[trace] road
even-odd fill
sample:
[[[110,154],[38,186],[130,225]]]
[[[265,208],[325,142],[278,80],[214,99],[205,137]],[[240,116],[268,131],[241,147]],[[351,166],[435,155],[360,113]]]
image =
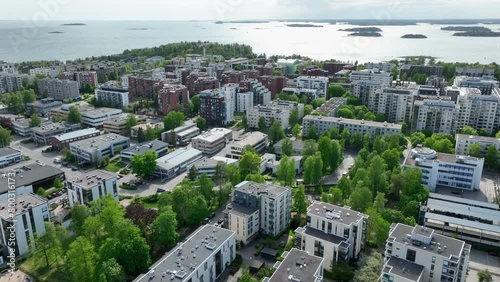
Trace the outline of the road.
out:
[[[343,161],[335,171],[331,174],[323,178],[323,184],[326,185],[335,185],[342,176],[343,173],[348,171],[348,170],[354,163],[356,156],[357,158],[358,152],[349,150],[345,150],[343,155],[344,159]]]

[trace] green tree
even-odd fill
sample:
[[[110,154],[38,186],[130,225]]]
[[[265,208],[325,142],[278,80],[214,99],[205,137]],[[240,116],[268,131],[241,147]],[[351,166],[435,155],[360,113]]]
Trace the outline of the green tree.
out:
[[[479,144],[473,144],[468,147],[468,155],[469,155],[473,157],[479,158],[481,154],[480,152],[481,148]]]
[[[382,153],[382,155],[381,155],[384,161],[387,166],[387,170],[393,171],[394,169],[400,167],[400,151],[397,149],[393,149],[391,150],[387,150]]]
[[[292,156],[293,154],[293,143],[289,138],[285,138],[282,143],[282,155],[287,156]]]
[[[318,135],[316,127],[313,124],[309,129],[308,133],[307,134],[307,139],[314,140],[318,140]]]
[[[298,140],[301,136],[300,137],[301,133],[301,126],[299,124],[295,124],[292,129],[292,133],[294,137],[295,136]]]
[[[331,269],[332,276],[331,278],[336,281],[343,282],[352,281],[353,277],[354,279],[355,268],[347,263],[343,262],[336,263],[335,260],[332,260]]]
[[[341,205],[343,204],[344,196],[342,190],[338,188],[330,188],[329,193],[324,193],[323,192],[321,201],[326,202],[337,205]]]
[[[12,137],[10,131],[6,129],[1,126],[0,127],[0,148],[3,148],[9,146],[12,140]]]
[[[373,203],[373,207],[377,213],[381,213],[385,208],[386,202],[387,204],[387,199],[385,198],[385,194],[380,192],[377,192],[377,196],[375,198]]]
[[[342,162],[343,158],[343,150],[342,146],[338,140],[333,140],[332,143],[332,157],[330,161],[330,165],[332,166],[332,171],[337,169],[338,167]]]
[[[237,166],[233,164],[228,164],[230,165],[225,166],[224,170],[225,174],[225,179],[231,183],[234,186],[240,183],[241,178],[240,173],[238,166]]]
[[[71,211],[71,219],[72,219],[70,224],[69,229],[73,231],[77,236],[81,235],[83,231],[83,227],[86,219],[89,215],[87,206],[76,204]]]
[[[31,119],[29,125],[30,129],[31,128],[40,126],[41,122],[42,122],[40,117],[39,117],[37,113],[34,113],[31,117]]]
[[[278,178],[281,183],[285,186],[292,186],[295,182],[296,175],[295,164],[295,160],[285,155],[280,161],[280,163],[278,167]]]
[[[138,123],[136,116],[132,114],[131,114],[129,115],[128,115],[125,126],[125,131],[128,136],[131,134],[131,128],[137,125]],[[139,142],[141,142],[140,140]],[[141,129],[142,131],[142,128]]]
[[[310,104],[304,106],[304,115],[310,115],[314,109],[313,109],[312,105],[308,105]]]
[[[356,282],[368,282],[377,281],[380,275],[380,271],[383,262],[383,258],[381,254],[377,252],[373,252],[371,256],[362,255],[358,263],[358,268],[355,273],[353,281]]]
[[[359,181],[356,186],[356,187],[352,193],[351,193],[349,201],[352,208],[352,209],[357,211],[364,212],[371,206],[373,197],[371,192],[370,189],[365,186],[362,181]]]
[[[196,123],[198,128],[202,131],[206,129],[207,127],[207,123],[206,119],[202,118],[203,117],[198,117],[198,119],[197,117],[195,121]]]
[[[323,163],[321,155],[318,151],[316,154],[307,158],[305,162],[303,175],[305,184],[320,184],[323,168]]]
[[[132,157],[131,162],[132,172],[140,175],[144,177],[149,175],[155,171],[156,169],[156,160],[158,157],[157,153],[154,151],[148,151],[143,154],[139,154]]]
[[[341,134],[341,140],[344,146],[344,147],[348,147],[350,144],[350,138],[351,136],[350,131],[346,128],[344,128]]]
[[[64,186],[64,185],[58,177],[57,176],[54,180],[53,185],[53,187],[57,189],[58,190],[62,189]]]
[[[299,118],[299,115],[298,108],[296,107],[290,112],[289,121],[289,126],[292,127],[298,124],[300,116]]]
[[[191,167],[188,171],[188,175],[187,175],[189,179],[189,180],[194,181],[197,179],[198,175],[198,171],[196,167],[195,166],[191,166]]]
[[[200,96],[199,94],[194,96],[191,99],[191,101],[193,105],[193,114],[198,114],[198,113],[200,109]]]
[[[294,191],[293,196],[293,208],[297,213],[298,217],[301,218],[305,213],[306,215],[308,204],[307,199],[305,195],[305,188],[302,184]]]
[[[495,146],[494,145],[490,145],[487,149],[487,151],[485,157],[485,163],[491,168],[497,167],[496,166],[497,164],[498,152]]]
[[[279,121],[274,121],[269,130],[269,137],[270,139],[272,144],[274,144],[286,137],[285,136],[284,131]]]
[[[313,140],[307,140],[304,142],[304,146],[302,152],[302,156],[306,159],[310,156],[314,155],[317,151],[317,145],[315,141]]]
[[[386,149],[387,148],[387,144],[382,135],[378,135],[375,139],[373,146],[373,151],[374,151],[381,155]]]
[[[267,129],[267,125],[266,120],[263,116],[259,117],[258,124],[258,129],[260,129],[260,130],[265,132]]]
[[[495,136],[497,137],[495,138],[500,138],[500,131],[498,131]]]
[[[335,97],[342,97],[345,93],[346,92],[344,88],[342,86],[333,84],[329,86],[328,98]]]
[[[349,198],[352,191],[352,187],[350,179],[346,177],[341,177],[337,184],[337,187],[341,190],[344,197],[344,199],[345,199]]]
[[[137,138],[139,143],[145,142],[147,140],[145,134],[145,133],[142,127],[138,129],[137,134]]]
[[[248,174],[244,180],[247,181],[251,181],[256,183],[260,183],[262,184],[266,182],[266,180],[264,176],[260,174]]]
[[[96,268],[96,265],[98,261],[98,254],[95,252],[94,247],[85,237],[79,236],[70,246],[67,255],[68,260],[67,262],[72,274],[75,281],[89,282],[93,282],[94,277]]]
[[[369,216],[369,220],[367,228],[367,235],[368,241],[380,247],[385,245],[386,241],[388,237],[390,227],[390,223],[385,220],[374,208],[369,208],[365,213]]]
[[[460,130],[461,135],[462,134],[471,135],[478,135],[478,133],[475,129],[470,126],[466,126],[464,127]]]
[[[484,270],[482,270],[478,271],[477,276],[478,274],[478,281],[481,282],[492,282],[493,280],[491,273],[486,269]]]
[[[481,128],[478,132],[479,135],[482,136],[489,136],[489,134],[485,128]]]
[[[338,158],[337,160],[333,160],[333,148],[332,141],[328,135],[322,135],[319,140],[318,143],[318,151],[320,152],[323,163],[323,172],[326,174],[327,171],[333,169],[334,164],[332,163],[334,162],[338,162]]]
[[[175,246],[179,238],[179,235],[176,230],[177,228],[177,222],[176,215],[170,206],[165,207],[151,225],[152,237],[153,242],[160,245],[164,248],[169,249]]]
[[[386,193],[388,186],[385,172],[387,167],[383,159],[379,156],[375,156],[372,160],[368,170],[369,174],[370,182],[370,187],[372,191],[374,198],[377,194],[377,192],[381,192]]]
[[[168,115],[163,119],[164,127],[164,131],[168,131],[180,126],[184,123],[185,117],[185,116],[182,112],[172,111],[168,113]]]
[[[413,147],[415,147],[419,144],[424,144],[426,137],[424,133],[420,132],[416,132],[411,135],[410,140],[412,144]]]
[[[34,245],[36,248],[33,254],[37,261],[44,261],[47,268],[52,263],[57,261],[60,256],[61,252],[61,248],[60,243],[57,237],[55,227],[53,223],[49,222],[45,222],[44,225],[45,229],[45,233],[40,234],[35,237]]]
[[[69,109],[68,115],[67,118],[67,122],[72,124],[76,124],[81,123],[81,114],[75,106],[71,106]]]
[[[204,198],[207,203],[210,203],[212,199],[214,193],[213,190],[214,184],[212,180],[205,173],[200,176],[199,182],[199,186],[200,186],[199,190],[201,194]]]
[[[110,282],[121,282],[126,280],[125,274],[124,274],[122,266],[113,258],[111,258],[101,263],[96,273],[99,277],[96,279],[100,282],[105,282],[103,281]]]
[[[242,158],[239,163],[239,167],[240,175],[241,179],[245,179],[248,174],[256,174],[260,172],[261,157],[258,154],[248,151],[244,153]]]

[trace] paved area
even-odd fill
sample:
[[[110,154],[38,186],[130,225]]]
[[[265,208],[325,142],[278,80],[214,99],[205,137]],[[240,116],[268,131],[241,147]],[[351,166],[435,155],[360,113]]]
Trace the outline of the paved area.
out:
[[[357,158],[358,152],[354,151],[346,150],[344,152],[344,160],[336,170],[336,171],[329,175],[323,178],[323,181],[324,185],[335,185],[342,176],[343,173],[348,171],[348,170],[354,163],[356,156]]]
[[[481,270],[486,269],[493,275],[494,281],[500,281],[500,257],[491,256],[486,252],[474,249],[472,249],[471,252],[469,266],[469,273],[467,281],[477,281],[477,271]],[[476,273],[470,273],[474,271]]]
[[[33,281],[33,279],[29,276],[20,270],[19,269],[11,273],[9,273],[7,272],[0,275],[0,282],[26,282]]]

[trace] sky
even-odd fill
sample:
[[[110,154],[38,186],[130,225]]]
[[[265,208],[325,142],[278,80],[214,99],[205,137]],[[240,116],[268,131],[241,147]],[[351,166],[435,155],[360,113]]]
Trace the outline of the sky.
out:
[[[496,0],[348,0],[82,0],[5,0],[0,11],[0,20],[240,20],[263,19],[409,19],[434,19],[499,18],[500,1]]]

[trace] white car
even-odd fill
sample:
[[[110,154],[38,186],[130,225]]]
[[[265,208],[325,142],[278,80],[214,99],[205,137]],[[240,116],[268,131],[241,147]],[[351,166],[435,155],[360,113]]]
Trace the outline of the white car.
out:
[[[54,158],[54,163],[59,164],[62,162],[60,158]]]

